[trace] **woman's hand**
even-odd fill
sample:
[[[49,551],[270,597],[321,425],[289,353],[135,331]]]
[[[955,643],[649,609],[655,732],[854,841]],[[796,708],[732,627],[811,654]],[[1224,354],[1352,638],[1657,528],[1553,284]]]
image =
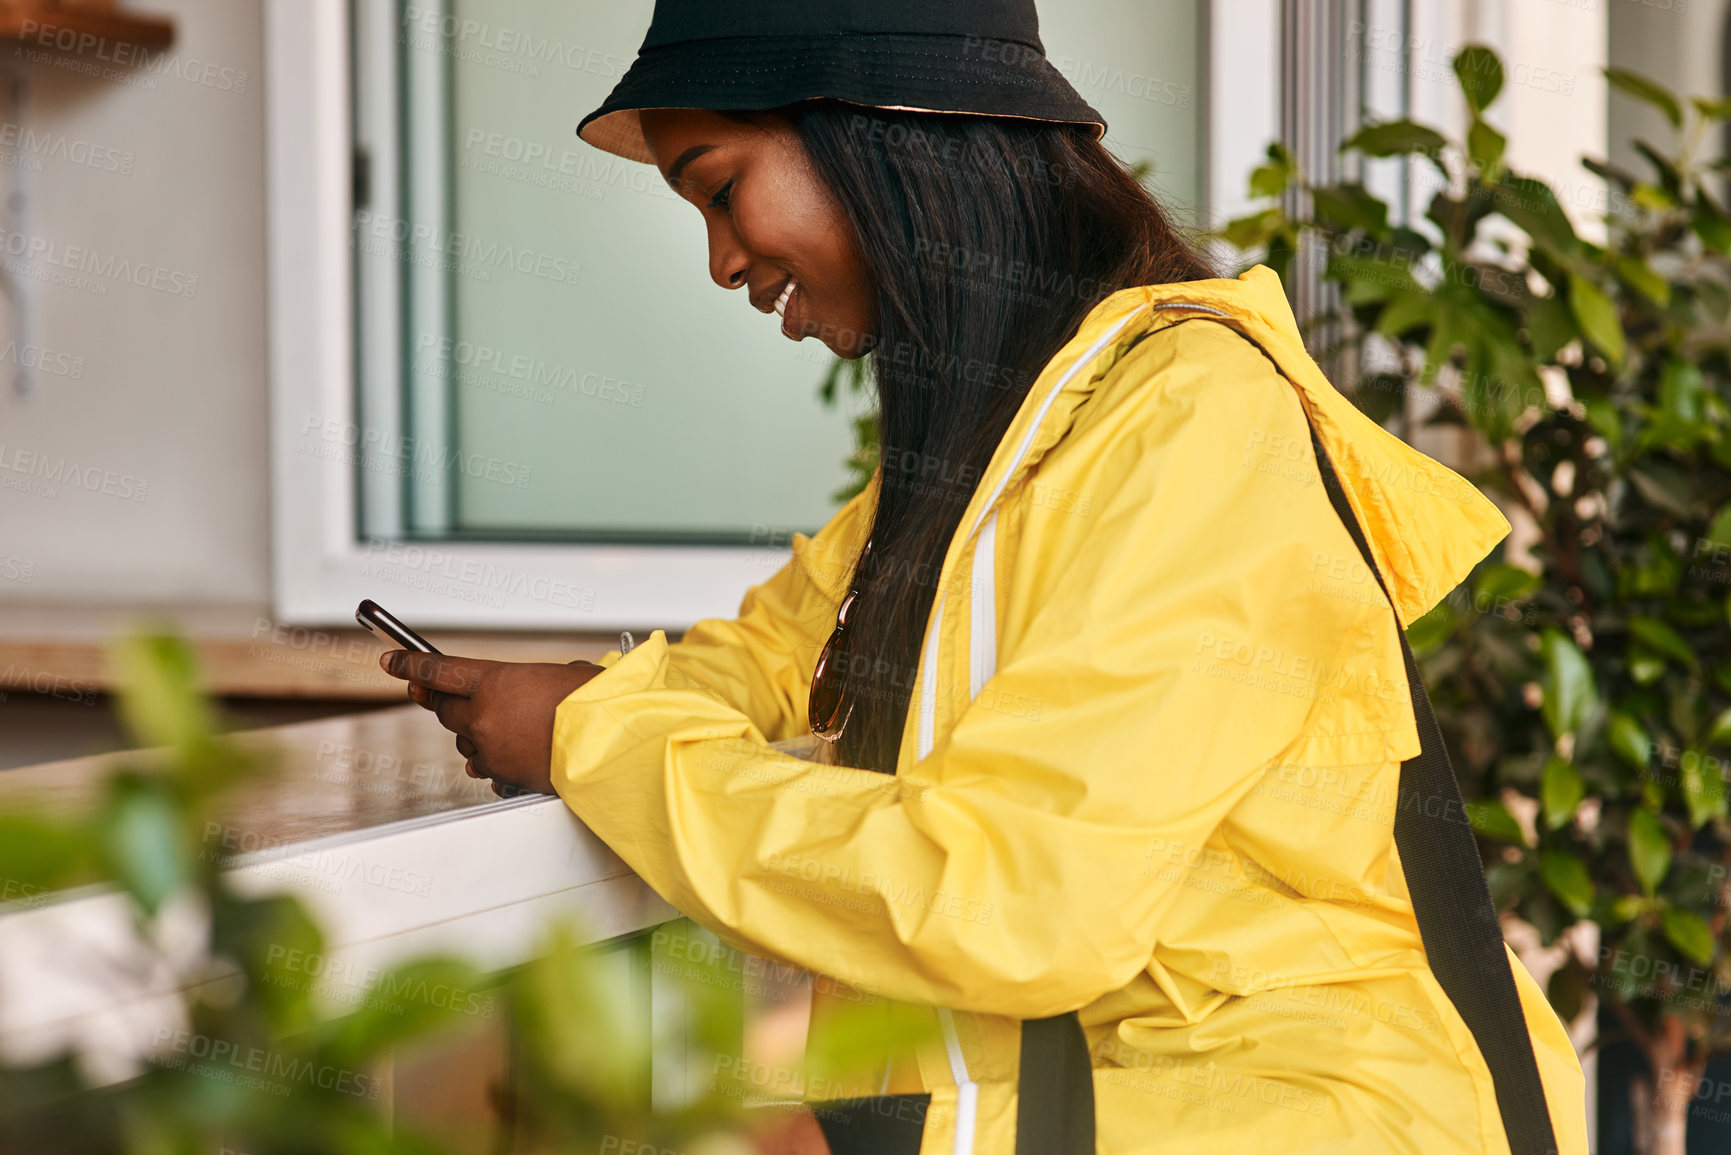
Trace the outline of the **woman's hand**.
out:
[[[472,777],[490,779],[494,793],[504,798],[524,793],[554,793],[551,783],[551,755],[555,713],[560,701],[606,668],[583,660],[565,665],[542,663],[507,663],[396,650],[381,656],[381,666],[391,675],[409,682],[409,698],[435,712],[442,726],[456,734],[456,748],[467,760],[465,769]]]

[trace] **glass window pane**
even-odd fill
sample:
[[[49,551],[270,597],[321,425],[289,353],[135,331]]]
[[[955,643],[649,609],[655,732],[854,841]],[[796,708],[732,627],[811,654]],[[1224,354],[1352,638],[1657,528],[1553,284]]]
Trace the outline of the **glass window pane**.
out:
[[[653,167],[605,155],[575,137],[575,124],[603,100],[634,57],[652,15],[652,0],[428,0],[404,6],[396,60],[404,103],[398,117],[399,210],[410,231],[428,239],[405,260],[395,323],[401,330],[401,425],[417,443],[448,445],[434,477],[419,469],[406,479],[362,475],[362,488],[403,484],[403,523],[413,536],[513,539],[748,542],[755,526],[814,531],[833,513],[852,442],[850,418],[863,399],[827,408],[816,390],[835,359],[816,338],[795,344],[780,336],[778,316],[756,313],[743,291],[723,291],[710,280],[703,219],[669,190]],[[1198,198],[1201,107],[1199,0],[1148,5],[1118,0],[1040,6],[1047,56],[1109,121],[1108,144],[1128,162],[1151,160],[1150,182],[1189,220]],[[379,317],[362,316],[361,345],[379,342]],[[363,353],[362,367],[392,363]],[[363,510],[389,507],[363,497]]]

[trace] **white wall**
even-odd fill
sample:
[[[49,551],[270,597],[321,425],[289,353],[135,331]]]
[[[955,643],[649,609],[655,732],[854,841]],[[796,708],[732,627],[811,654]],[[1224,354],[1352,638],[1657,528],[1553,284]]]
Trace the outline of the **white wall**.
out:
[[[1487,119],[1510,139],[1506,159],[1513,168],[1551,183],[1579,233],[1597,239],[1604,235],[1597,216],[1605,210],[1604,182],[1580,166],[1581,156],[1604,157],[1606,134],[1606,84],[1599,70],[1608,57],[1606,2],[1626,5],[1628,0],[1414,0],[1413,117],[1446,128],[1457,140],[1465,136],[1464,104],[1449,61],[1464,44],[1481,43],[1496,50],[1504,63],[1505,85]],[[1420,211],[1431,195],[1427,190],[1414,204]]]
[[[63,59],[28,63],[29,101],[21,113],[0,100],[0,142],[0,182],[24,180],[31,188],[30,219],[22,228],[1,209],[7,264],[31,266],[22,282],[35,301],[29,334],[17,334],[12,312],[0,297],[0,600],[65,599],[263,603],[268,597],[264,122],[260,0],[131,0],[134,7],[175,18],[177,42],[149,68],[121,72],[122,81],[80,74]],[[14,340],[47,349],[55,372],[41,374],[27,397],[13,389]],[[86,261],[85,285],[66,284]],[[128,266],[145,286],[123,279]],[[39,256],[19,255],[33,242]]]
[[[1696,95],[1717,97],[1725,94],[1721,68],[1727,22],[1731,15],[1731,0],[1653,0],[1646,4],[1623,0],[1610,7],[1611,63],[1648,75],[1685,98]],[[1651,177],[1651,168],[1630,145],[1631,139],[1643,139],[1667,151],[1672,138],[1671,127],[1658,110],[1617,93],[1610,103],[1610,158],[1644,177]],[[1716,132],[1703,140],[1699,155],[1705,160],[1723,153],[1723,137]]]

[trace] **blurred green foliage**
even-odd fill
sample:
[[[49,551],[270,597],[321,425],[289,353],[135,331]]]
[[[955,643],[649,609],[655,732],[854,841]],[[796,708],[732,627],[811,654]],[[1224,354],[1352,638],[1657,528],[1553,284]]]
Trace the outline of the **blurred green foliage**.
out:
[[[1318,261],[1340,293],[1329,354],[1359,368],[1354,401],[1380,423],[1405,418],[1413,389],[1435,384],[1443,400],[1426,423],[1453,425],[1467,436],[1470,480],[1496,499],[1531,546],[1525,558],[1504,545],[1411,631],[1479,835],[1495,900],[1536,927],[1547,944],[1580,919],[1597,924],[1597,958],[1574,952],[1548,983],[1553,1006],[1571,1020],[1590,991],[1609,1001],[1658,1074],[1698,1074],[1708,1055],[1731,1046],[1726,779],[1731,756],[1731,218],[1712,189],[1728,162],[1698,160],[1704,140],[1731,115],[1731,100],[1681,99],[1651,79],[1607,68],[1613,91],[1658,108],[1674,131],[1667,144],[1637,143],[1642,173],[1586,158],[1582,166],[1603,181],[1604,243],[1580,236],[1553,188],[1505,163],[1505,140],[1484,118],[1503,85],[1502,62],[1487,48],[1467,47],[1453,61],[1468,113],[1464,142],[1407,120],[1365,126],[1342,147],[1366,159],[1401,158],[1436,190],[1418,221],[1398,223],[1388,204],[1358,183],[1311,184],[1279,143],[1251,178],[1253,194],[1285,200],[1224,226],[1223,237],[1289,279],[1301,261]]]
[[[69,819],[17,806],[0,815],[0,876],[23,901],[0,906],[0,942],[7,917],[23,917],[75,886],[111,888],[124,896],[139,939],[136,957],[68,960],[144,972],[174,954],[185,985],[182,1026],[160,1029],[134,1078],[101,1078],[85,1055],[69,1052],[30,1067],[0,1065],[0,1150],[77,1155],[207,1155],[226,1150],[255,1155],[433,1155],[449,1151],[447,1134],[421,1134],[393,1117],[389,1061],[398,1049],[432,1048],[498,1021],[509,1025],[513,1082],[493,1089],[499,1119],[480,1121],[489,1151],[596,1150],[605,1137],[694,1152],[748,1152],[743,1109],[765,1088],[740,1080],[747,1067],[736,1059],[743,1012],[739,969],[724,950],[683,949],[662,977],[686,1012],[674,1028],[682,1060],[717,1076],[674,1110],[651,1108],[651,1048],[664,1043],[620,986],[619,969],[568,925],[548,926],[543,947],[524,965],[491,974],[452,954],[417,958],[378,974],[338,1015],[317,1004],[306,960],[324,959],[325,938],[305,905],[288,894],[248,897],[229,884],[223,856],[201,851],[201,838],[237,788],[272,772],[267,760],[223,737],[187,644],[167,635],[147,635],[126,640],[113,655],[124,686],[117,708],[142,750],[104,780],[100,803]],[[837,1026],[793,1068],[794,1077],[870,1070],[887,1054],[930,1037],[929,1014],[886,1019],[878,1006],[837,1015]],[[683,920],[656,929],[658,940],[690,935],[695,929]],[[185,942],[167,946],[188,925],[200,928],[189,964]],[[621,949],[648,951],[647,939]]]

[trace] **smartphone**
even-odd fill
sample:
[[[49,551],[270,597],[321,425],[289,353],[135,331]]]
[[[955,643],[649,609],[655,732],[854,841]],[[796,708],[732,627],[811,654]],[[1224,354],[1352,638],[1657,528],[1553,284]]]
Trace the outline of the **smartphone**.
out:
[[[356,619],[361,625],[377,635],[407,650],[432,654],[441,654],[436,648],[371,599],[360,602],[356,612]]]

